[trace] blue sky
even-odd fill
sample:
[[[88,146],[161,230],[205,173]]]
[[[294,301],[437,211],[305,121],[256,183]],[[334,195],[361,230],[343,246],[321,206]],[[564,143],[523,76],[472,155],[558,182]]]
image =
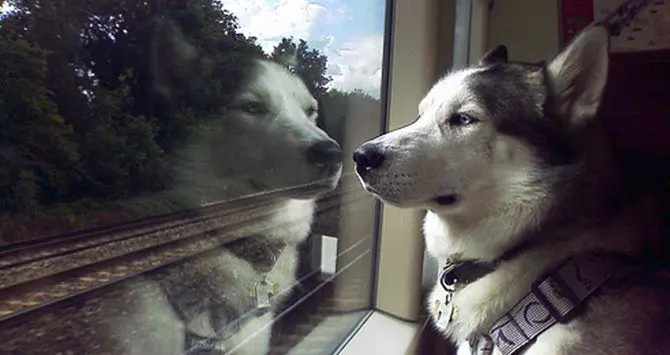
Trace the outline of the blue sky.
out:
[[[319,50],[329,58],[328,74],[333,77],[332,87],[344,90],[360,89],[378,98],[381,79],[381,72],[385,10],[386,1],[382,0],[221,0],[225,7],[238,17],[243,33],[258,37],[263,48],[269,52],[282,37],[292,36],[306,40],[311,47]]]
[[[343,0],[337,1],[319,0],[315,0],[314,3],[324,6],[326,12],[330,6],[336,8],[340,7],[346,11],[346,15],[341,18],[337,18],[330,21],[314,22],[313,33],[314,37],[332,35],[335,39],[335,44],[339,46],[348,41],[355,38],[364,36],[379,35],[383,32],[385,9],[385,1],[381,0]],[[276,2],[276,0],[270,0],[269,1]]]

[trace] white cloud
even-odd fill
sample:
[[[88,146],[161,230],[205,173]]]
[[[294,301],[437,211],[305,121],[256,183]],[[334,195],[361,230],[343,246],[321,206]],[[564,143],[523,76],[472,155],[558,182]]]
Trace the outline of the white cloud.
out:
[[[351,91],[358,88],[376,98],[380,98],[380,91],[382,72],[383,35],[364,37],[356,38],[348,42],[341,48],[330,53],[327,53],[329,61],[328,73],[334,78],[330,85],[334,88],[345,91]]]
[[[269,53],[283,37],[294,37],[304,39],[309,38],[316,19],[326,8],[309,0],[278,0],[276,4],[272,5],[266,0],[221,0],[224,8],[232,12],[239,20],[240,27],[245,34],[257,37],[264,50]]]
[[[242,31],[245,35],[257,37],[260,45],[266,53],[270,53],[282,37],[293,37],[297,39],[305,39],[311,47],[317,49],[328,57],[328,74],[333,78],[330,87],[345,91],[360,89],[378,99],[381,82],[383,35],[347,38],[336,38],[336,29],[352,17],[348,7],[338,0],[251,0],[221,0],[222,4],[237,17]],[[342,43],[339,47],[336,43]]]

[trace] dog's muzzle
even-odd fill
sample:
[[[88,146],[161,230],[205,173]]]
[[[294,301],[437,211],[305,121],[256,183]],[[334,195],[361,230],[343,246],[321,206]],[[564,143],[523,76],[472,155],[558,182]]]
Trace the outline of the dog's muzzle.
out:
[[[319,172],[325,176],[329,176],[337,174],[342,164],[342,159],[343,155],[342,150],[339,144],[333,140],[321,140],[309,146],[306,152],[306,158],[308,163],[319,170]]]
[[[353,152],[353,159],[356,164],[356,171],[363,180],[372,171],[379,168],[383,165],[385,159],[384,155],[375,144],[367,143],[362,145]]]

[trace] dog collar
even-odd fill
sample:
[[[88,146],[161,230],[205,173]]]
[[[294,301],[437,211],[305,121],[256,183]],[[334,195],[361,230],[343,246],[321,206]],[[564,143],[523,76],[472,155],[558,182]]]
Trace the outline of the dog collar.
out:
[[[488,263],[470,260],[454,262],[447,262],[440,275],[440,283],[443,289],[448,291],[460,287],[464,286],[482,277],[495,270],[499,263],[498,261]]]
[[[606,253],[592,253],[579,255],[569,258],[556,268],[551,270],[533,283],[530,292],[513,307],[494,323],[487,334],[475,337],[470,340],[471,355],[491,355],[495,345],[503,355],[514,355],[524,348],[543,332],[557,323],[567,323],[573,318],[580,305],[611,277],[619,260],[614,254]]]
[[[498,261],[490,263],[468,260],[464,261],[448,261],[441,273],[439,277],[439,282],[444,291],[444,298],[437,300],[432,311],[436,326],[441,330],[445,330],[450,322],[456,317],[457,310],[453,304],[452,298],[455,291],[495,270],[498,264]]]
[[[452,303],[452,299],[453,295],[456,290],[465,286],[494,271],[502,261],[514,259],[518,254],[538,243],[528,240],[511,248],[494,261],[488,262],[484,262],[476,260],[448,260],[439,277],[440,284],[445,293],[444,298],[436,301],[432,312],[436,321],[435,324],[440,330],[445,330],[450,322],[456,317],[458,311]]]

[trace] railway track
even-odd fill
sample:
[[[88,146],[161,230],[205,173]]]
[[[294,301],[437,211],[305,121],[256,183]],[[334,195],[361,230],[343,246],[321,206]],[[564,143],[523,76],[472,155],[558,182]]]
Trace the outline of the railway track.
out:
[[[12,269],[16,270],[21,266],[35,262],[73,253],[105,245],[138,238],[144,236],[149,237],[162,232],[170,232],[188,228],[196,224],[231,215],[236,212],[220,212],[215,210],[205,211],[199,216],[191,216],[187,215],[175,216],[169,220],[161,220],[152,225],[143,223],[136,228],[126,226],[116,230],[100,231],[89,234],[84,234],[69,238],[64,238],[25,246],[11,250],[0,252],[0,287],[5,284],[2,280],[3,272]],[[252,211],[251,207],[238,212]]]
[[[16,255],[14,261],[0,270],[0,322],[16,318],[34,311],[105,287],[153,270],[161,269],[177,262],[208,253],[243,236],[234,233],[261,220],[273,212],[259,206],[257,199],[252,205],[249,201],[226,206],[222,204],[207,206],[195,218],[192,210],[179,222],[156,219],[153,229],[146,220],[127,226],[116,226],[110,230],[113,235],[102,235],[103,231],[98,229],[87,235],[83,233],[58,239],[19,246],[10,251],[4,251],[5,255]],[[343,204],[351,203],[367,197],[360,194],[345,192],[320,200],[320,214]],[[132,225],[139,229],[132,233]],[[73,246],[67,246],[67,242],[73,242]],[[175,214],[171,214],[172,218],[177,218]]]
[[[36,277],[45,276],[56,271],[64,271],[68,268],[84,266],[92,261],[109,258],[136,251],[140,249],[159,245],[191,237],[209,231],[223,222],[236,223],[263,213],[262,207],[254,206],[241,208],[208,211],[200,217],[160,224],[154,227],[143,227],[138,231],[124,230],[119,234],[101,235],[95,233],[88,239],[82,239],[69,246],[67,240],[61,240],[51,249],[51,243],[41,244],[21,249],[9,256],[10,260],[6,260],[5,267],[0,268],[0,290]]]
[[[287,192],[283,191],[278,191],[249,196],[233,200],[215,202],[201,207],[154,216],[131,221],[54,235],[10,244],[0,245],[0,271],[19,266],[26,263],[59,255],[66,254],[116,241],[133,238],[140,234],[166,230],[225,215],[248,212],[258,208],[262,203]],[[326,195],[325,200],[330,196]]]

